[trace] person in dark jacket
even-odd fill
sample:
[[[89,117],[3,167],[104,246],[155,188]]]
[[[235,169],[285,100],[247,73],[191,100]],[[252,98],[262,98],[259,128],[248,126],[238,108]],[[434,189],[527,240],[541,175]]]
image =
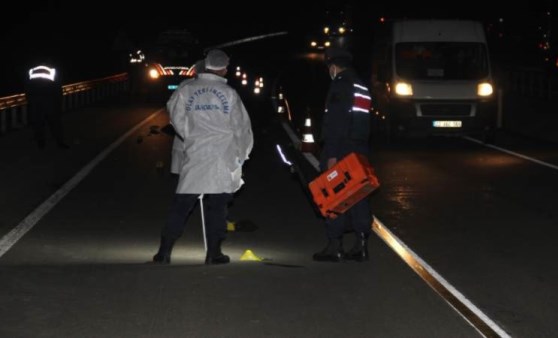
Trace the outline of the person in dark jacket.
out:
[[[370,119],[370,112],[371,100],[369,90],[358,77],[351,66],[352,56],[348,51],[337,47],[331,47],[325,53],[325,59],[332,81],[326,99],[326,107],[322,125],[321,135],[322,149],[320,157],[320,170],[325,171],[351,152],[356,152],[368,157],[369,153]],[[371,232],[372,215],[368,197],[356,204],[346,212],[333,219],[326,219],[326,230],[328,241],[326,248],[312,256],[315,261],[321,261],[338,262],[344,260],[364,261],[369,259],[368,248],[368,238]],[[344,252],[342,240],[345,229],[349,224],[356,236],[354,245],[348,252]]]
[[[39,148],[44,148],[46,144],[46,126],[48,126],[52,135],[56,140],[58,147],[65,149],[70,147],[64,141],[62,124],[60,118],[62,107],[62,103],[63,93],[59,75],[56,68],[49,63],[40,63],[31,68],[28,73],[28,79],[26,87],[26,97],[29,116],[34,133],[35,140]]]

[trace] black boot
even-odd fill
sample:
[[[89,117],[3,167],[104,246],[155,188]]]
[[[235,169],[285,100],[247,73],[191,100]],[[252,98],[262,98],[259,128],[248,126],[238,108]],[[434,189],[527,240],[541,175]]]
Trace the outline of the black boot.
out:
[[[220,240],[213,244],[211,242],[208,247],[208,250],[206,256],[205,263],[206,265],[217,264],[226,264],[230,262],[230,257],[226,255],[224,255],[221,251],[221,246],[222,240]]]
[[[345,259],[350,260],[354,260],[360,262],[367,261],[369,260],[368,245],[368,239],[369,235],[361,232],[359,233],[355,233],[356,237],[354,246],[345,254]]]
[[[160,246],[158,252],[153,257],[153,261],[154,263],[165,264],[170,264],[171,260],[172,259],[170,259],[173,247],[175,241],[167,238],[163,236],[161,239]]]
[[[313,255],[313,260],[317,261],[332,262],[339,262],[343,260],[344,256],[342,245],[342,239],[330,239],[326,247],[321,251]]]

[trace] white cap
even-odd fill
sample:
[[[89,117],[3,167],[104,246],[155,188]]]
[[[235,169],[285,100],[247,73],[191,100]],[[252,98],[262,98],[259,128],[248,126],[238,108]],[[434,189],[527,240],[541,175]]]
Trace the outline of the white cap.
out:
[[[212,49],[214,50],[209,51],[205,59],[205,68],[211,70],[221,70],[227,68],[227,67],[229,63],[229,58],[226,53],[225,54],[222,50],[216,49]]]

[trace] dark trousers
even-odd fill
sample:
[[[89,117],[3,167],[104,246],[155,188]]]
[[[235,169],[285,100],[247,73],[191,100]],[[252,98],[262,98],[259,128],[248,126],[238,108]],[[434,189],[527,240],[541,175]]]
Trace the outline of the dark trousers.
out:
[[[37,111],[32,110],[30,115],[30,119],[34,134],[35,141],[40,145],[44,145],[46,142],[46,126],[48,126],[52,135],[58,144],[64,143],[64,138],[62,124],[60,118],[60,113],[56,111],[45,110]]]
[[[354,230],[357,233],[362,233],[367,236],[371,233],[371,224],[373,217],[369,197],[366,197],[348,210],[344,214],[340,215],[334,219],[326,219],[326,232],[329,239],[341,238],[347,228]],[[338,148],[333,151],[329,151],[330,147],[326,144],[323,151],[320,163],[320,168],[322,172],[327,170],[327,160],[332,157],[336,157],[338,161],[351,152],[355,152],[367,155],[369,151],[367,144],[363,143],[355,143],[342,149]]]
[[[343,214],[340,215],[334,219],[327,219],[326,221],[327,235],[329,239],[341,238],[343,235],[347,227],[352,228],[357,233],[362,233],[367,237],[371,233],[372,211],[371,213],[370,201],[368,197],[367,197],[357,203]]]
[[[218,246],[218,243],[226,238],[226,220],[228,204],[232,198],[232,194],[228,193],[222,193],[220,194],[205,194],[203,201],[207,243],[209,249]],[[189,217],[198,201],[199,194],[175,194],[168,217],[167,221],[162,231],[162,236],[172,241],[174,241],[182,235]]]

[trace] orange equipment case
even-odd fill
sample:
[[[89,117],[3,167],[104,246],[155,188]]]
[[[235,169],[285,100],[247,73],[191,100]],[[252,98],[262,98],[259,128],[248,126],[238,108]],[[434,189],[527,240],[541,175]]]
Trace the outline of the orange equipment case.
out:
[[[315,203],[324,217],[334,218],[343,213],[372,192],[380,186],[374,170],[365,156],[354,153],[350,153],[328,170],[309,183],[309,188]]]

